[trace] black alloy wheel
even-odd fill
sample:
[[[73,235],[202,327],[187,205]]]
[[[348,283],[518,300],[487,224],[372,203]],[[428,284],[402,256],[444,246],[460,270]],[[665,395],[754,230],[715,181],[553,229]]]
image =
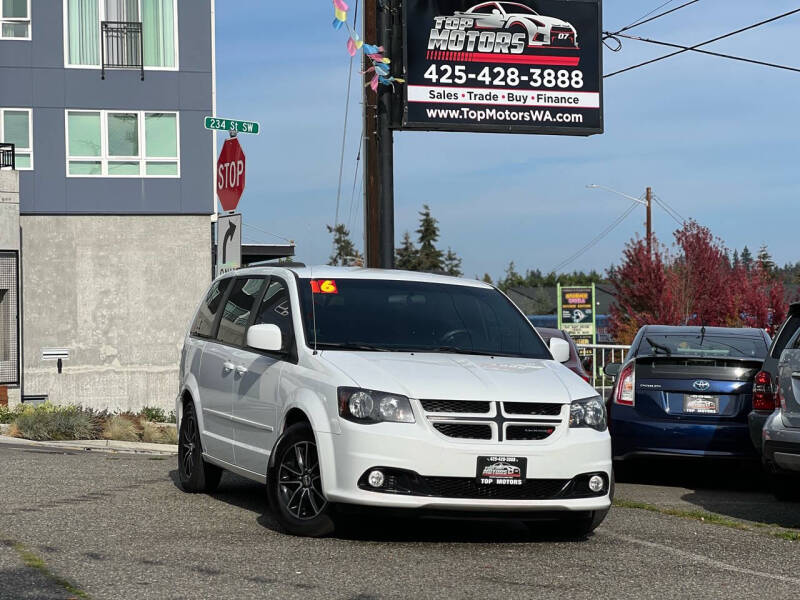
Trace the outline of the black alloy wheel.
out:
[[[205,461],[202,455],[202,447],[197,419],[193,404],[189,402],[185,407],[179,434],[178,449],[178,467],[180,483],[184,491],[193,493],[214,491],[218,487],[222,473],[222,469]]]
[[[313,432],[309,426],[301,423],[289,427],[281,437],[276,446],[275,461],[268,476],[268,495],[276,517],[286,531],[294,535],[317,537],[327,535],[333,531],[334,523],[331,514],[331,506],[325,496],[322,488],[320,467],[316,443]]]

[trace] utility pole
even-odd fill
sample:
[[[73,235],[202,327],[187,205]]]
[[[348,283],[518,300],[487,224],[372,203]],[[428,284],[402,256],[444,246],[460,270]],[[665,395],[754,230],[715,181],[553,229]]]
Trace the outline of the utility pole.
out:
[[[389,86],[379,85],[376,103],[375,96],[369,86],[373,73],[367,73],[364,78],[364,116],[365,150],[364,172],[365,186],[365,255],[367,267],[392,268],[394,264],[394,209],[393,186],[393,133],[391,127],[392,101],[392,90]],[[394,58],[391,53],[394,46],[394,1],[383,0],[378,8],[379,0],[365,0],[363,16],[363,40],[384,47],[388,56]],[[362,70],[366,71],[371,65],[371,61],[364,55]]]
[[[648,256],[652,258],[652,191],[651,187],[647,187],[646,192],[646,209],[647,213],[646,222],[646,239]]]

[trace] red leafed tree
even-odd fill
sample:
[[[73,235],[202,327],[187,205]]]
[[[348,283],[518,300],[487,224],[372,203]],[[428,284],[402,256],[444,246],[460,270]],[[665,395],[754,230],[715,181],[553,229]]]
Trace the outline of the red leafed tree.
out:
[[[782,323],[786,313],[783,284],[775,279],[768,269],[757,262],[748,269],[741,264],[731,265],[724,244],[705,227],[691,220],[675,233],[674,257],[654,241],[652,255],[648,254],[645,240],[636,239],[629,242],[624,251],[622,265],[609,273],[616,297],[616,305],[611,308],[610,331],[619,342],[630,343],[640,327],[646,324],[685,325],[773,328]]]

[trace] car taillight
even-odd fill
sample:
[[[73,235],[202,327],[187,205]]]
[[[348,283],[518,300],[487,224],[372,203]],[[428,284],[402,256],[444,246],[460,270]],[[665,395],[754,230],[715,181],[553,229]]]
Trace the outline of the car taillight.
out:
[[[760,371],[756,376],[754,380],[753,393],[753,409],[761,411],[771,411],[775,409],[777,405],[775,395],[775,391],[771,375],[765,371]]]
[[[583,372],[578,368],[574,367],[570,367],[570,371],[571,370],[585,381],[588,383],[591,383],[591,377]]]
[[[614,402],[621,405],[632,406],[635,404],[635,389],[634,362],[624,368],[620,373],[617,381]]]

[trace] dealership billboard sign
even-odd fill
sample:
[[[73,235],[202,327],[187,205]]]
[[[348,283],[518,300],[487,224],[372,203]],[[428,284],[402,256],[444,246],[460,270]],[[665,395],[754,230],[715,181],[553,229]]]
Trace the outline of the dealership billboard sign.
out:
[[[595,344],[597,331],[596,322],[595,297],[595,284],[588,286],[574,286],[566,287],[558,286],[558,328],[567,332],[577,344]]]
[[[476,0],[404,0],[405,95],[402,128],[427,130],[582,135],[603,133],[602,44],[601,0],[527,0],[487,2]]]

